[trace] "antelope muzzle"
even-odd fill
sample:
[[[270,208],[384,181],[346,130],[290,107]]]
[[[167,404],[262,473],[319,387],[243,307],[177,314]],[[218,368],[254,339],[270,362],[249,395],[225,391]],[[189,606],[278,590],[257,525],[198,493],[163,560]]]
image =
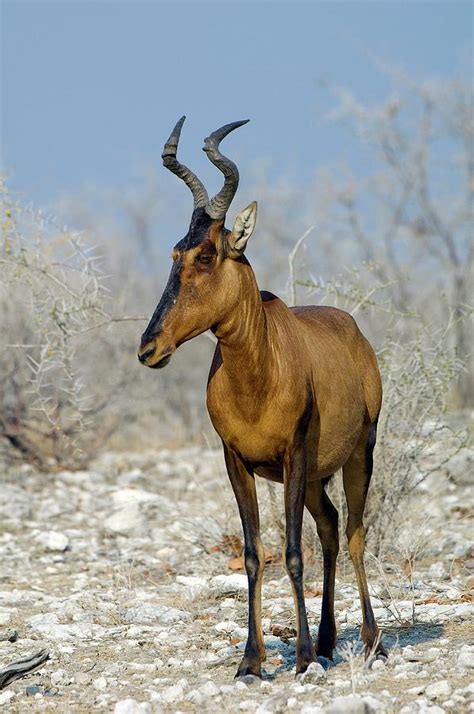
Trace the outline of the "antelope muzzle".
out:
[[[159,345],[160,340],[156,338],[152,340],[146,339],[142,341],[138,353],[138,360],[144,365],[154,369],[159,369],[164,367],[168,364],[175,349],[175,348],[170,345]]]

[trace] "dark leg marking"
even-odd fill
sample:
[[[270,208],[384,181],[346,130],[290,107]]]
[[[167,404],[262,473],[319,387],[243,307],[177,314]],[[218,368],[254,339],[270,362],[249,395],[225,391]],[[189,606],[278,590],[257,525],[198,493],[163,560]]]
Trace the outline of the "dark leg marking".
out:
[[[305,504],[316,522],[317,530],[322,545],[324,574],[321,616],[318,634],[317,655],[323,656],[332,659],[336,640],[336,628],[334,612],[334,595],[336,564],[339,548],[338,521],[338,513],[325,491],[324,486],[330,480],[328,478],[321,481],[315,481],[308,484]]]
[[[261,591],[264,567],[264,552],[260,537],[259,515],[254,476],[239,457],[224,444],[224,452],[227,470],[239,509],[243,529],[245,545],[245,563],[248,579],[248,638],[243,658],[235,677],[251,674],[261,677],[261,662],[265,660],[265,650],[261,620]]]
[[[313,406],[312,395],[308,389],[308,399],[306,408],[300,420],[295,437],[295,442],[290,452],[285,456],[284,471],[284,490],[286,525],[286,542],[285,557],[286,567],[291,581],[297,617],[297,642],[296,651],[297,659],[296,670],[297,674],[305,671],[311,662],[315,660],[314,647],[310,635],[304,598],[303,575],[303,563],[301,543],[302,524],[307,484],[307,448],[306,439],[307,427]]]

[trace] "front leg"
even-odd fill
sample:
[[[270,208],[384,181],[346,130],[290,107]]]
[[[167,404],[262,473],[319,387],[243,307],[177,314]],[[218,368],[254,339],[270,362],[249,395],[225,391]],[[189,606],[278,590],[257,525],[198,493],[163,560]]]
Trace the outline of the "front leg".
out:
[[[264,565],[264,552],[260,537],[259,515],[255,483],[253,472],[249,471],[237,454],[224,444],[224,453],[227,470],[238,505],[243,529],[245,545],[245,565],[248,578],[248,638],[243,659],[238,669],[236,677],[252,674],[261,677],[261,662],[265,660],[265,651],[261,621],[261,593]]]
[[[303,576],[303,563],[301,543],[303,513],[306,493],[307,470],[306,443],[306,438],[297,438],[295,443],[286,456],[284,474],[286,529],[286,542],[285,557],[286,567],[291,581],[297,618],[297,638],[296,653],[297,657],[296,670],[297,674],[304,672],[311,662],[315,661],[315,653],[309,630],[304,597]]]

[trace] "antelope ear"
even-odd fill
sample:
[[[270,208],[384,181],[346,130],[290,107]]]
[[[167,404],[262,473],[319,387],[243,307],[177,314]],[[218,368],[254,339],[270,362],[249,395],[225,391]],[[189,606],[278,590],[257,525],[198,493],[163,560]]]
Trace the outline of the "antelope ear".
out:
[[[253,232],[256,224],[257,214],[257,202],[254,201],[237,215],[234,224],[232,232],[227,239],[231,252],[231,258],[233,252],[235,257],[241,255],[245,250],[247,243]]]

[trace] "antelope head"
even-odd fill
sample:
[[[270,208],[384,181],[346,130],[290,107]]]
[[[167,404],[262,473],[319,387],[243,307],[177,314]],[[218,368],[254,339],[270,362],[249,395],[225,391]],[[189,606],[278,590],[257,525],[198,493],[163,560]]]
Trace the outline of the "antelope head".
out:
[[[239,177],[237,166],[220,152],[219,147],[221,140],[236,128],[246,124],[248,120],[231,123],[220,128],[207,137],[203,149],[212,163],[225,175],[224,187],[210,200],[203,184],[192,171],[177,160],[177,149],[180,135],[185,116],[177,123],[165,145],[162,157],[164,166],[181,178],[191,190],[194,198],[194,208],[187,234],[173,247],[171,272],[162,296],[142,337],[138,354],[140,362],[152,368],[160,368],[168,364],[172,354],[181,344],[218,324],[239,301],[239,283],[236,272],[238,262],[247,262],[243,255],[247,242],[255,228],[257,209],[255,201],[237,215],[231,232],[224,227],[226,214],[238,187]]]

